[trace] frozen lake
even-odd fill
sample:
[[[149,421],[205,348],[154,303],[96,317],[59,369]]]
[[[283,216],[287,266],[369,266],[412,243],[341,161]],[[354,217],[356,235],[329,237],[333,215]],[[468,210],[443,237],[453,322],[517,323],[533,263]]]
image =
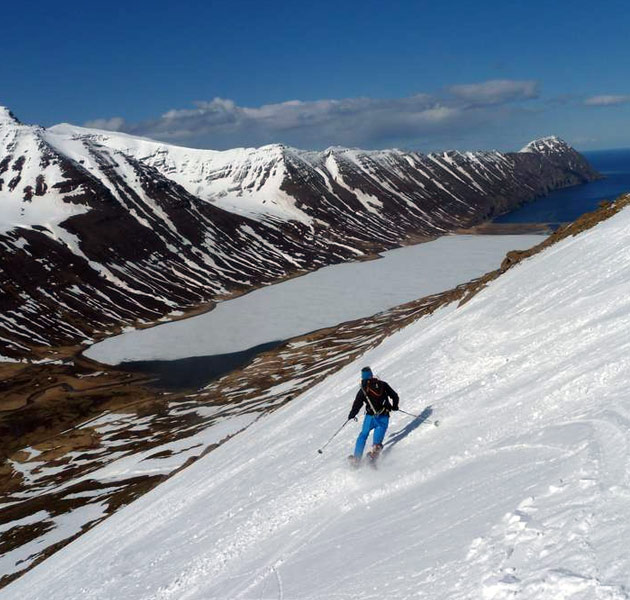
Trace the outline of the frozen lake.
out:
[[[294,279],[259,289],[240,297],[221,303],[213,311],[188,319],[164,324],[148,329],[130,331],[96,344],[85,352],[87,357],[110,364],[132,361],[171,360],[200,356],[219,355],[246,350],[272,341],[283,340],[342,322],[367,316],[420,297],[444,291],[498,267],[508,250],[529,248],[544,239],[540,235],[464,236],[444,236],[433,242],[388,251],[378,260],[333,265]]]

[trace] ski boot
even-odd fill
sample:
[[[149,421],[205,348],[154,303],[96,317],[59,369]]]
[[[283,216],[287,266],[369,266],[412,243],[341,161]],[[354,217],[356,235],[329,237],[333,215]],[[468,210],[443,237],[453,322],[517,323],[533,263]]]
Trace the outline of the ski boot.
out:
[[[384,445],[380,444],[375,444],[372,448],[367,454],[368,460],[371,467],[376,468],[377,460]]]
[[[347,458],[349,464],[352,469],[358,469],[360,465],[360,458],[358,458],[353,455],[349,455]]]

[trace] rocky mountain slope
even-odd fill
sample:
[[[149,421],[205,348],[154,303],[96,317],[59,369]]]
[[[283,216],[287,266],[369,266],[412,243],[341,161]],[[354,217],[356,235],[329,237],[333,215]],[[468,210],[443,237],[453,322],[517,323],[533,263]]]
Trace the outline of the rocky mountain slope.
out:
[[[585,160],[562,141],[552,137],[533,142],[518,153],[501,154],[497,152],[420,154],[395,150],[368,152],[344,149],[310,152],[279,146],[221,152],[188,149],[119,134],[61,125],[49,129],[21,124],[7,109],[0,110],[0,356],[11,359],[52,355],[49,349],[85,343],[129,325],[136,326],[182,315],[181,311],[323,265],[359,258],[371,253],[472,225],[558,187],[577,184],[598,176]]]

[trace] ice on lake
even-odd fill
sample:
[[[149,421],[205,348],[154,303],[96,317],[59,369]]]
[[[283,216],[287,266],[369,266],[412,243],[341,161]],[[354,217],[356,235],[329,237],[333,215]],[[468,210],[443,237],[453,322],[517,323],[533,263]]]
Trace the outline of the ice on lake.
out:
[[[432,242],[388,251],[378,260],[333,265],[294,279],[259,289],[237,298],[218,304],[215,309],[205,314],[147,329],[130,331],[96,344],[84,352],[88,357],[109,364],[118,364],[125,361],[166,360],[239,352],[274,340],[282,340],[342,322],[368,316],[400,304],[425,296],[444,291],[496,268],[509,250],[529,248],[542,240],[541,235],[513,235],[491,236],[450,235]]]

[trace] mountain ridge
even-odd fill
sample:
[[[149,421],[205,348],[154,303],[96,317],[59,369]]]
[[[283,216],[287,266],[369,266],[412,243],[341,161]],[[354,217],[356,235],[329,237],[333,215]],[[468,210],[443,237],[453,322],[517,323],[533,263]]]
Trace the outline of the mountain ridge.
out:
[[[224,151],[189,149],[135,137],[62,125],[47,129],[22,124],[5,109],[0,124],[0,267],[5,274],[0,284],[0,357],[16,360],[55,356],[50,347],[72,347],[119,331],[121,326],[142,326],[256,287],[329,264],[364,258],[406,243],[428,239],[484,221],[553,189],[590,180],[599,176],[575,150],[560,142],[543,153],[449,152],[425,155],[398,150],[370,151],[331,148],[322,152],[303,151],[280,145]]]
[[[340,171],[333,163],[341,164],[347,170],[352,165],[362,167],[367,165],[372,169],[383,168],[382,163],[386,162],[390,168],[396,166],[396,159],[403,159],[411,166],[420,165],[438,170],[437,176],[444,176],[447,163],[469,164],[479,157],[487,161],[504,162],[503,158],[525,153],[555,156],[570,154],[576,171],[582,170],[588,172],[588,167],[579,158],[579,154],[564,141],[555,136],[549,136],[532,141],[517,153],[501,153],[497,151],[462,152],[455,150],[425,154],[397,149],[367,150],[334,146],[321,151],[304,150],[281,144],[271,144],[255,148],[245,147],[222,151],[186,148],[115,132],[64,125],[51,127],[50,131],[85,139],[91,138],[151,165],[183,185],[188,191],[205,199],[214,198],[214,202],[234,191],[240,196],[247,195],[247,190],[259,191],[266,181],[269,171],[262,169],[262,164],[269,163],[273,166],[281,162],[295,171],[308,165],[312,170],[307,176],[317,179],[317,175],[329,179],[326,187],[330,189],[331,181],[338,178]],[[241,168],[224,187],[216,185],[217,180],[229,179],[225,173],[233,162],[239,162]],[[257,168],[261,171],[258,179],[245,177]],[[203,181],[206,176],[206,187],[195,186]],[[362,189],[358,186],[351,191]],[[202,164],[189,164],[195,161]],[[483,192],[481,185],[477,190]]]

